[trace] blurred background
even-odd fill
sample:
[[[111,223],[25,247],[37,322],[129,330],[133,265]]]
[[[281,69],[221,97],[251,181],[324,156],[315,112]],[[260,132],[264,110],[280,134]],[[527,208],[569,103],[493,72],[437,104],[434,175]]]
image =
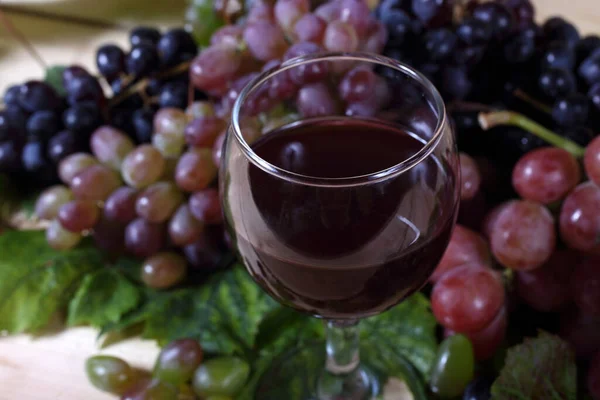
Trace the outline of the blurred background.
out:
[[[12,83],[27,79],[43,77],[43,70],[10,31],[11,25],[30,41],[47,65],[58,65],[79,64],[95,70],[94,54],[100,44],[112,41],[123,44],[127,43],[127,28],[135,25],[180,26],[184,25],[185,11],[192,0],[22,0],[0,0],[0,92]],[[596,21],[600,21],[600,2],[598,6],[590,7],[594,2],[583,0],[537,0],[538,18],[542,19],[550,15],[561,14],[570,19],[577,21],[578,26],[583,33],[600,31],[600,27]],[[56,15],[83,19],[79,24],[47,16]],[[92,19],[105,26],[93,26],[84,19]]]

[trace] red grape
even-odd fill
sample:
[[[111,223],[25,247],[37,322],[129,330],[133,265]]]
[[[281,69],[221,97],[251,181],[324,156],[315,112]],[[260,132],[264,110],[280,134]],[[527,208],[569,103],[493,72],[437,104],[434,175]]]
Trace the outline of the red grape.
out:
[[[519,296],[523,301],[534,309],[541,312],[550,312],[559,310],[570,302],[571,298],[569,289],[565,282],[569,282],[571,278],[573,268],[573,264],[577,262],[577,254],[568,250],[559,250],[554,252],[548,261],[539,268],[532,271],[519,271],[516,275],[516,289]]]
[[[282,29],[288,32],[292,31],[296,22],[306,13],[310,10],[310,5],[308,0],[277,0],[274,7],[275,17]]]
[[[90,146],[93,153],[101,163],[115,170],[119,170],[123,161],[127,154],[132,151],[134,147],[134,143],[127,135],[115,128],[110,126],[103,126],[95,130],[90,139]]]
[[[249,51],[256,60],[267,61],[280,58],[286,52],[287,46],[284,34],[277,24],[266,21],[258,21],[253,23],[248,24],[245,29],[243,35],[244,39]]]
[[[185,153],[179,160],[176,168],[175,177],[176,182],[180,189],[189,192],[199,191],[205,189],[213,180],[216,177],[217,169],[212,159],[212,151],[208,149],[192,149]]]
[[[95,201],[103,201],[114,191],[121,186],[121,182],[116,172],[100,164],[88,166],[74,177],[71,182],[71,189],[76,199]]]
[[[589,368],[587,378],[587,388],[592,397],[593,400],[600,400],[600,352],[598,352],[591,362]]]
[[[97,159],[91,155],[86,153],[75,153],[63,159],[59,164],[58,172],[61,180],[67,185],[71,185],[74,177],[89,166],[98,164],[99,163]]]
[[[137,257],[148,257],[160,251],[164,244],[164,226],[161,224],[150,223],[140,217],[127,225],[125,232],[125,243],[127,250]]]
[[[63,227],[71,232],[78,233],[88,230],[94,227],[99,218],[100,214],[99,209],[95,202],[83,200],[74,200],[61,206],[58,213],[58,219]]]
[[[439,280],[446,272],[457,267],[467,264],[477,263],[483,265],[487,265],[491,264],[491,255],[489,247],[486,241],[480,234],[460,225],[456,225],[447,248],[443,256],[436,269],[430,278],[430,281],[435,282]]]
[[[93,231],[93,237],[95,245],[102,250],[112,254],[119,254],[125,252],[125,224],[118,221],[108,219],[104,216],[95,224]]]
[[[242,54],[234,45],[224,44],[211,46],[201,51],[200,55],[195,58],[190,67],[190,79],[192,84],[199,90],[211,91],[212,90],[221,91],[226,88],[228,81],[235,76],[242,63]]]
[[[329,23],[325,31],[323,42],[323,46],[329,51],[346,52],[352,52],[357,50],[358,46],[358,36],[353,26],[349,24],[338,20],[339,21],[333,21]]]
[[[504,303],[505,295],[503,284],[500,274],[480,264],[467,264],[452,270],[442,276],[434,286],[431,298],[433,312],[439,322],[445,327],[458,332],[478,332],[485,328],[497,315]]]
[[[158,289],[164,289],[169,288],[182,281],[185,275],[187,267],[186,260],[181,256],[175,253],[158,253],[147,259],[142,266],[142,280],[147,286]]]
[[[243,40],[243,27],[239,25],[225,25],[214,32],[211,37],[210,41],[210,45],[213,46],[225,44],[226,45],[238,46]],[[249,20],[253,12],[255,17],[259,7],[264,6],[263,10],[267,10],[267,14],[270,13],[271,21],[273,18],[273,10],[269,7],[261,3],[261,4],[252,7],[249,13],[248,22],[254,22],[263,18],[256,18],[256,20]],[[265,20],[269,20],[268,16]]]
[[[370,11],[365,1],[347,0],[340,0],[340,20],[347,23],[352,26],[356,33],[360,37],[365,36],[368,30],[370,18],[369,17]]]
[[[577,186],[567,197],[563,203],[560,215],[560,229],[561,239],[570,247],[578,250],[596,252],[600,250],[600,212],[600,188],[593,183],[588,181]]]
[[[314,10],[314,13],[325,21],[327,22],[331,22],[340,18],[341,6],[341,2],[335,1],[328,1],[318,7]]]
[[[195,147],[207,147],[211,148],[219,134],[225,129],[226,123],[222,119],[212,116],[203,117],[197,118],[190,122],[185,129],[185,139],[188,144]]]
[[[213,146],[213,151],[212,155],[213,157],[213,161],[216,167],[219,168],[221,163],[221,157],[226,136],[226,132],[222,132],[217,138]]]
[[[338,110],[338,104],[327,86],[328,85],[320,83],[306,85],[299,90],[297,98],[297,106],[300,113],[305,117],[309,117],[328,116],[337,114]]]
[[[584,163],[585,171],[590,180],[599,185],[600,185],[600,137],[596,137],[595,139],[590,142],[586,148],[584,156]]]
[[[104,211],[104,216],[109,219],[115,221],[125,224],[130,222],[137,217],[135,206],[137,198],[138,192],[134,189],[127,187],[121,187],[112,193],[105,202]]]
[[[512,200],[501,204],[492,209],[485,217],[483,221],[481,230],[483,234],[488,240],[491,239],[492,234],[494,231],[494,226],[498,219],[498,217],[503,210],[515,200]]]
[[[182,204],[172,217],[169,223],[169,235],[172,243],[177,246],[183,246],[191,244],[198,240],[204,231],[204,224],[197,220],[192,214],[188,205],[186,204]]]
[[[189,263],[191,268],[199,270],[208,271],[214,270],[218,265],[221,259],[222,254],[219,248],[217,240],[212,236],[210,231],[207,231],[203,234],[192,244],[184,247],[184,254]]]
[[[563,149],[554,147],[548,147],[534,150],[525,154],[514,167],[512,175],[512,182],[515,189],[522,198],[545,204],[549,204],[562,199],[578,184],[581,178],[581,170],[577,160],[570,153]]]
[[[274,7],[267,2],[263,1],[254,2],[248,11],[247,19],[247,23],[251,23],[261,21],[275,22]],[[218,37],[220,32],[219,30],[213,34],[213,38],[216,33]],[[241,38],[243,30],[244,29],[240,28],[240,38]],[[230,27],[237,26],[235,25],[227,25]],[[211,37],[211,45],[212,43],[212,39]]]
[[[137,198],[136,205],[136,209],[137,215],[150,222],[157,223],[161,223],[167,221],[184,200],[183,194],[173,182],[158,182],[151,185],[142,191]]]
[[[294,31],[297,41],[304,42],[311,42],[321,44],[323,40],[324,35],[327,24],[321,17],[311,13],[307,13],[297,21],[294,27]]]
[[[600,349],[600,317],[587,314],[578,309],[568,309],[561,314],[560,323],[560,329],[559,333],[561,337],[572,345],[578,358],[587,359]]]
[[[480,188],[481,182],[481,175],[477,164],[473,158],[466,154],[461,152],[460,155],[461,187],[461,200],[469,200],[475,197]]]
[[[470,332],[464,333],[472,343],[476,359],[480,361],[486,360],[492,357],[505,339],[508,321],[506,309],[503,307],[492,321],[484,328],[480,331],[469,333]],[[444,336],[447,337],[457,333],[449,329],[445,329]]]
[[[512,201],[499,213],[493,227],[490,241],[493,255],[504,267],[520,270],[530,270],[538,267],[548,260],[554,250],[556,242],[556,237],[554,225],[554,219],[551,214],[543,205],[527,200]]]
[[[596,257],[587,257],[582,262],[575,266],[575,269],[572,275],[571,286],[571,292],[574,300],[577,305],[584,313],[600,316],[600,258]]]
[[[358,66],[346,73],[339,85],[339,94],[342,99],[347,102],[359,102],[368,99],[374,93],[376,82],[376,75],[369,68],[362,66]]]
[[[329,67],[329,63],[325,62],[312,62],[310,63],[297,66],[289,70],[290,77],[295,83],[300,85],[308,83],[314,83],[322,80],[328,75]],[[296,57],[323,52],[323,47],[311,42],[300,42],[291,46],[284,55],[284,60],[289,60]]]
[[[369,24],[366,40],[362,41],[360,46],[361,50],[365,52],[369,52],[379,54],[383,51],[388,39],[388,32],[385,25],[381,21],[375,20],[371,20]]]
[[[218,190],[210,188],[196,192],[189,198],[189,207],[191,212],[197,220],[209,224],[218,224],[223,221],[223,217]]]

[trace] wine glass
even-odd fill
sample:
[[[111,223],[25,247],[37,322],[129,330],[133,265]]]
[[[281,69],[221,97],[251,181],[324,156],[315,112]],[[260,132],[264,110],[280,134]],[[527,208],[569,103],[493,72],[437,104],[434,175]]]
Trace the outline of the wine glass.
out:
[[[444,253],[455,223],[459,199],[459,164],[455,138],[447,119],[443,101],[434,86],[419,72],[394,60],[372,54],[316,53],[295,57],[267,70],[244,87],[232,108],[232,122],[224,143],[220,177],[223,207],[233,246],[250,274],[261,287],[280,303],[325,320],[327,333],[326,345],[292,350],[266,372],[256,394],[257,399],[283,399],[268,389],[277,384],[285,385],[300,368],[314,368],[294,361],[302,353],[314,353],[315,359],[322,360],[318,379],[306,383],[304,398],[323,400],[361,400],[375,397],[381,389],[374,373],[359,359],[358,320],[381,313],[394,306],[424,285]]]

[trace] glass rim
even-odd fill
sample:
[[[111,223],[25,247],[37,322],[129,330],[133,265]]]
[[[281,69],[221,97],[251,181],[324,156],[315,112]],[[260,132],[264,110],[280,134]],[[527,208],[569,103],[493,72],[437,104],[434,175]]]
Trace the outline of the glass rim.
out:
[[[445,104],[439,92],[430,80],[417,70],[403,63],[387,57],[372,53],[320,52],[293,58],[267,70],[251,80],[242,90],[236,100],[232,109],[230,129],[241,148],[244,155],[250,162],[270,175],[296,183],[313,186],[336,187],[347,187],[375,183],[401,174],[413,168],[427,158],[437,146],[444,134],[447,117]],[[392,68],[419,82],[433,98],[435,108],[438,113],[437,122],[434,133],[420,150],[409,157],[394,165],[382,170],[363,175],[334,178],[312,176],[295,173],[270,163],[258,155],[243,137],[240,125],[240,115],[242,106],[248,96],[261,85],[278,74],[302,65],[321,61],[349,61],[366,62]]]

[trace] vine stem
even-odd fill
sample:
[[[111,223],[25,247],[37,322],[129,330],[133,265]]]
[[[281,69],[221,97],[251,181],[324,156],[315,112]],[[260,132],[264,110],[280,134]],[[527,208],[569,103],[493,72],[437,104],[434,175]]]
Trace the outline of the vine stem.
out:
[[[478,117],[479,124],[483,130],[487,130],[497,126],[506,125],[512,125],[523,129],[535,135],[549,143],[555,146],[563,149],[567,151],[577,158],[582,158],[585,152],[585,148],[572,141],[561,136],[519,113],[508,111],[497,111],[489,113],[480,113]]]
[[[552,111],[551,107],[539,101],[532,97],[521,89],[516,89],[513,93],[514,96],[522,100],[543,112],[551,115]]]

